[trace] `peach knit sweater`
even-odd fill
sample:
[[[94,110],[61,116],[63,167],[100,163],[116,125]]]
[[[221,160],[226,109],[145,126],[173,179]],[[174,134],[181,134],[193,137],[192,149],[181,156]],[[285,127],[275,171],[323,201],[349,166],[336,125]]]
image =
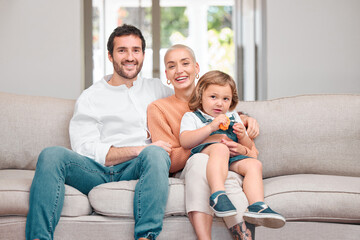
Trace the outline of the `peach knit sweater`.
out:
[[[157,100],[150,104],[147,111],[148,127],[151,134],[152,142],[156,141],[161,140],[168,142],[172,145],[172,150],[170,155],[171,161],[170,173],[174,173],[182,170],[185,166],[186,162],[190,155],[190,149],[186,149],[182,148],[179,141],[180,125],[182,117],[185,113],[190,111],[188,106],[188,102],[180,100],[173,95],[172,96],[165,98]]]

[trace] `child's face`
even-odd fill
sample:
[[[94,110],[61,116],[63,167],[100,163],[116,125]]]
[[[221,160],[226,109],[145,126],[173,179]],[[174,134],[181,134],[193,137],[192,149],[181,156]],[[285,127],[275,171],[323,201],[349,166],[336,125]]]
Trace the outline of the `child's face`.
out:
[[[216,85],[212,84],[205,89],[202,95],[202,107],[204,112],[213,117],[216,117],[221,114],[225,114],[228,111],[232,101],[232,92],[231,88],[228,84],[224,86]]]

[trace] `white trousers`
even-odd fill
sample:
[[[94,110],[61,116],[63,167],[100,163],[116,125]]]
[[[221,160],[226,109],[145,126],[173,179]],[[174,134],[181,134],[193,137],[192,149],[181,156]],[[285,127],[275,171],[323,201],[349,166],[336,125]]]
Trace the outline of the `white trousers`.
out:
[[[181,173],[180,178],[184,179],[185,185],[185,196],[186,212],[188,213],[194,211],[202,212],[213,216],[214,214],[209,205],[210,189],[206,175],[206,169],[208,158],[208,154],[198,153],[187,160],[185,167]],[[229,170],[225,185],[226,193],[237,210],[237,215],[229,217],[225,217],[224,221],[228,228],[232,227],[237,224],[244,221],[243,219],[243,215],[248,205],[247,199],[242,189],[242,181],[243,177],[236,173]]]

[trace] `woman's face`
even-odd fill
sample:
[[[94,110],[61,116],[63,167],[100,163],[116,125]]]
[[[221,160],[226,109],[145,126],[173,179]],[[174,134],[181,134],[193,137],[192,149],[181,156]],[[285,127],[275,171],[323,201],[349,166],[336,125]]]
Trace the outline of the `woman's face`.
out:
[[[171,81],[171,83],[174,87],[175,90],[186,89],[195,87],[195,78],[199,71],[199,65],[194,60],[191,54],[188,50],[183,48],[181,48],[172,50],[166,54],[165,59],[165,71],[167,79]]]

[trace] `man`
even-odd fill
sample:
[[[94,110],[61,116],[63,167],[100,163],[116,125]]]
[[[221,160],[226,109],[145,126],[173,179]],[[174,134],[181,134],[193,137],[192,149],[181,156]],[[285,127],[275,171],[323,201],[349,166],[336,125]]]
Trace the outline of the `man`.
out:
[[[162,230],[162,225],[168,194],[168,176],[170,165],[169,153],[172,145],[162,141],[158,141],[151,144],[146,124],[146,111],[148,104],[157,99],[172,95],[172,90],[161,83],[159,79],[144,79],[138,76],[143,64],[145,49],[145,41],[141,31],[133,26],[126,24],[115,29],[108,40],[108,58],[113,64],[114,72],[93,85],[82,93],[76,103],[74,114],[69,127],[71,144],[73,151],[60,147],[52,147],[44,149],[39,156],[35,174],[30,192],[30,205],[26,227],[26,239],[53,239],[55,228],[59,220],[63,204],[65,184],[69,185],[86,194],[94,187],[102,183],[126,180],[142,179],[136,184],[134,199],[135,239],[155,239]]]

